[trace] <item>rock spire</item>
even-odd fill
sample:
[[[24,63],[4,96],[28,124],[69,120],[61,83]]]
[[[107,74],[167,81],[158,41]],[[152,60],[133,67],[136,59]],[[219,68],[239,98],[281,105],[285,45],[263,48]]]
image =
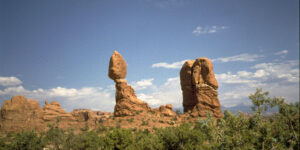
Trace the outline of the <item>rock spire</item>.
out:
[[[218,90],[218,84],[213,71],[213,66],[211,61],[208,58],[202,57],[195,60],[189,60],[184,63],[181,69],[180,74],[181,87],[183,95],[183,102],[184,112],[189,112],[192,116],[196,116],[205,117],[207,114],[207,112],[211,113],[214,117],[219,118],[223,117],[220,102],[219,103],[217,88]]]

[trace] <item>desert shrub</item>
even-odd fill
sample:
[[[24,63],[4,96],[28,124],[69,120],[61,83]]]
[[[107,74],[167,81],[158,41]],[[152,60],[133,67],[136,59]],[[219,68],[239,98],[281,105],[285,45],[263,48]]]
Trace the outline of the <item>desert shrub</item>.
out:
[[[163,148],[164,148],[162,143],[157,135],[158,134],[153,134],[148,131],[150,130],[143,130],[145,131],[140,130],[136,132],[135,131],[134,138],[134,142],[130,147],[129,145],[128,149],[147,150],[163,150]]]
[[[73,142],[73,145],[70,145],[71,150],[72,149],[79,150],[93,150],[97,149],[100,145],[100,139],[97,134],[96,132],[92,131],[85,131],[87,132],[83,132],[77,135],[72,142]]]
[[[181,115],[183,113],[179,110],[177,110],[175,111],[176,115]]]
[[[121,123],[119,122],[116,123],[116,128],[121,128]]]
[[[183,124],[178,127],[168,127],[164,129],[158,129],[156,132],[157,136],[158,136],[160,141],[162,141],[163,149],[179,149],[177,150],[184,149],[201,149],[204,141],[200,130],[194,130],[191,125],[192,124]]]
[[[134,120],[134,118],[131,118],[126,120],[130,123],[132,123]]]
[[[75,141],[76,137],[73,131],[73,129],[69,129],[66,133],[65,131],[65,136],[64,140],[65,142],[63,144],[63,149],[65,150],[69,150],[74,149],[75,146],[74,145],[76,141],[76,139]]]
[[[101,124],[99,125],[95,128],[95,130],[98,134],[99,133],[107,132],[108,130],[108,128],[102,124]]]
[[[55,127],[52,126],[45,134],[45,138],[44,139],[48,146],[49,145],[53,145],[56,150],[58,150],[62,149],[63,144],[64,145],[66,137],[65,131],[59,128]]]
[[[43,141],[41,136],[38,136],[36,132],[32,130],[33,131],[22,131],[9,137],[8,141],[12,141],[7,145],[5,147],[6,149],[11,150],[38,150],[42,149],[45,145],[45,144]]]
[[[157,113],[153,110],[149,110],[151,111],[147,111],[149,112],[153,115]]]
[[[145,121],[143,118],[142,121],[141,126],[145,126],[149,125],[149,120]]]
[[[131,131],[127,129],[117,128],[115,130],[114,128],[111,132],[107,132],[104,137],[100,137],[100,144],[102,148],[111,149],[120,150],[127,149],[129,146],[133,144],[133,135]]]
[[[0,135],[0,150],[4,150],[8,149],[7,146],[5,139],[5,137],[1,137]]]
[[[143,112],[143,110],[139,110],[134,113],[137,115]]]

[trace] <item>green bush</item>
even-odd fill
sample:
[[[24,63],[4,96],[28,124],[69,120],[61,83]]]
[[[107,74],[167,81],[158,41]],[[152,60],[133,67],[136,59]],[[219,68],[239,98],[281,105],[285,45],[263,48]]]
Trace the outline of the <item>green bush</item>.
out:
[[[100,144],[102,148],[110,149],[121,150],[127,149],[129,146],[133,144],[133,136],[132,132],[128,129],[116,128],[117,129],[113,129],[111,132],[107,132],[104,136],[100,138]]]
[[[36,132],[34,131],[22,131],[16,134],[11,135],[13,136],[8,137],[7,141],[10,143],[6,145],[5,146],[4,141],[1,145],[3,146],[3,149],[14,150],[38,150],[42,149],[45,145],[45,144],[42,139],[43,138],[42,136],[38,136]]]
[[[96,133],[97,132],[91,131],[86,131],[88,132],[83,132],[76,136],[72,142],[73,144],[69,146],[71,149],[80,150],[96,150],[100,145],[100,139]]]
[[[44,140],[47,144],[48,145],[53,145],[56,150],[58,150],[62,149],[62,148],[65,143],[67,135],[68,136],[65,131],[57,127],[53,127],[53,126],[45,133],[44,133],[45,135]]]

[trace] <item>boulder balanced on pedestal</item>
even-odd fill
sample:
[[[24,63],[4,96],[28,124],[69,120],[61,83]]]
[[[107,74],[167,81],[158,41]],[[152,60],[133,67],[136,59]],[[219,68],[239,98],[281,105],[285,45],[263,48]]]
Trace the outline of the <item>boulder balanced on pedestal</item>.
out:
[[[192,116],[196,116],[205,117],[209,111],[214,117],[219,118],[223,117],[220,103],[218,99],[218,94],[217,90],[218,88],[218,84],[213,71],[213,66],[210,60],[207,58],[202,57],[195,60],[196,61],[190,60],[186,61],[183,65],[180,72],[181,87],[183,95],[183,102],[184,112],[190,112]]]
[[[114,52],[110,59],[109,69],[109,73],[108,75],[113,81],[114,79],[116,90],[116,95],[115,100],[116,98],[116,104],[114,110],[114,115],[117,116],[128,116],[136,114],[137,111],[146,111],[151,110],[151,109],[148,104],[143,101],[138,99],[133,88],[129,85],[127,85],[127,80],[123,79],[126,77],[127,69],[127,65],[124,59],[121,54],[116,51],[114,51]]]

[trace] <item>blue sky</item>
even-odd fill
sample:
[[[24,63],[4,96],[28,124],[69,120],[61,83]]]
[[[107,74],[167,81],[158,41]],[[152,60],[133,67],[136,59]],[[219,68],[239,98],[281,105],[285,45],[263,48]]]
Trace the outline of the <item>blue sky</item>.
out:
[[[25,0],[0,0],[0,103],[14,95],[22,94],[31,99],[35,99],[42,103],[46,100],[55,100],[61,103],[63,108],[69,111],[76,108],[84,108],[107,111],[113,111],[114,103],[114,82],[107,77],[109,59],[115,49],[119,51],[128,63],[127,80],[135,89],[138,96],[153,106],[171,103],[177,108],[181,106],[182,98],[179,81],[179,72],[183,61],[200,57],[208,57],[213,61],[214,69],[219,85],[219,98],[222,105],[228,108],[240,105],[249,105],[248,95],[258,88],[269,91],[275,96],[284,96],[288,102],[299,101],[299,0],[228,0],[224,1],[216,0],[133,0],[129,1],[115,0]]]

